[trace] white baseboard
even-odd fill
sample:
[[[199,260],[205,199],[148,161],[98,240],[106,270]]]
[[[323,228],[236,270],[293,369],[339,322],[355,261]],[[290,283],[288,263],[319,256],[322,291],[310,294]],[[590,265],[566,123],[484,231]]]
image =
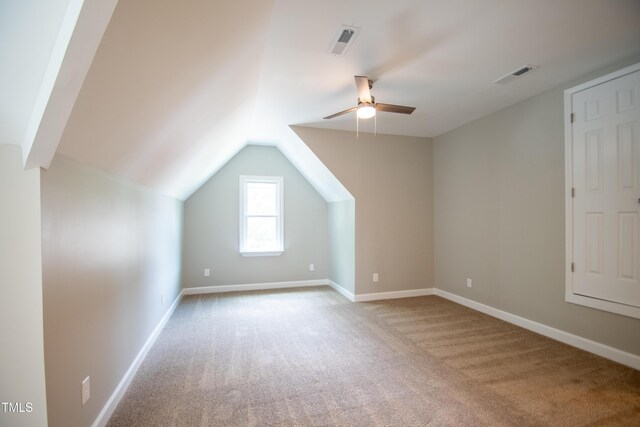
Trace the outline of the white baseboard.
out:
[[[344,296],[351,302],[355,302],[355,295],[335,282],[331,280],[329,280],[329,285]]]
[[[230,285],[210,286],[199,287],[183,288],[182,295],[189,295],[215,293],[260,290],[277,289],[303,287],[315,286],[330,285],[329,280],[325,279],[319,279],[315,280],[309,280],[295,281],[262,283]]]
[[[395,299],[402,298],[423,296],[430,295],[434,295],[434,288],[425,288],[423,289],[405,290],[363,294],[356,294],[354,300],[356,302],[362,302],[379,300],[390,299]]]
[[[348,299],[353,302],[361,302],[378,300],[403,298],[430,295],[434,294],[434,288],[395,291],[355,295],[338,284],[328,279],[318,279],[316,280],[310,280],[246,284],[228,285],[198,287],[186,288],[182,289],[182,295],[190,295],[214,293],[233,292],[291,288],[329,285]]]
[[[107,402],[93,423],[91,427],[105,427],[110,418],[127,389],[139,368],[164,327],[175,310],[182,297],[182,291],[167,311],[160,321],[143,346],[117,386]]]
[[[435,295],[439,296],[473,309],[540,334],[572,346],[614,361],[638,370],[640,370],[640,356],[635,355],[570,333],[512,314],[478,302],[442,290],[435,288]]]

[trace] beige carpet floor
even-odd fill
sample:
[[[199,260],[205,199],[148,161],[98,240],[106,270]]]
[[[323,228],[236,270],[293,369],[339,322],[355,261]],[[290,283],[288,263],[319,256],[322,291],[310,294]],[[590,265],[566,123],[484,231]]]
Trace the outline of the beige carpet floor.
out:
[[[571,347],[434,296],[353,304],[327,286],[300,289],[191,296],[183,299],[144,362],[109,422],[109,426],[330,426],[414,426],[431,425],[470,426],[617,425],[640,426],[640,372]]]

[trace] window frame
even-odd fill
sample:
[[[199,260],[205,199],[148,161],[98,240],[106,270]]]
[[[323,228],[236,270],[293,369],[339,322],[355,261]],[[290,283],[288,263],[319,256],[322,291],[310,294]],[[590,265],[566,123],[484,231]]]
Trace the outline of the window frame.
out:
[[[239,251],[242,256],[281,256],[284,252],[284,180],[282,176],[266,176],[240,175],[239,180]],[[248,249],[246,244],[248,217],[272,217],[276,216],[276,248],[269,250],[258,250]],[[276,183],[276,215],[249,215],[247,212],[247,183]]]

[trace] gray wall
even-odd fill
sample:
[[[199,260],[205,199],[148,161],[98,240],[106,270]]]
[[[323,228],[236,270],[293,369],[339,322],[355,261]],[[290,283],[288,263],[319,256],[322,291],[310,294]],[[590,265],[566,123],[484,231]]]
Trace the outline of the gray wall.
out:
[[[243,149],[185,202],[185,233],[183,267],[183,287],[194,287],[321,279],[328,278],[329,269],[328,260],[327,203],[285,157],[274,147],[249,145]],[[284,176],[284,227],[285,253],[275,257],[245,257],[239,254],[239,175]],[[203,270],[210,267],[211,275],[204,278]],[[315,272],[309,272],[310,263],[315,264]]]
[[[0,426],[47,426],[43,336],[41,245],[40,184],[40,169],[23,170],[20,145],[0,145],[0,241],[0,324],[2,328],[0,347],[0,402],[23,403],[32,402],[33,412],[25,414],[4,413],[0,407]]]
[[[50,425],[70,427],[91,425],[144,344],[180,292],[180,255],[182,235],[182,202],[133,185],[56,155],[50,169],[42,172],[42,249],[45,355],[47,398]],[[81,407],[81,380],[91,375],[91,399]],[[160,303],[164,292],[164,304]]]
[[[636,354],[640,356],[640,320],[564,302],[565,283],[564,132],[563,90],[637,61],[631,60],[549,91],[437,137],[434,143],[436,287],[523,317]],[[466,277],[473,278],[473,288],[466,288]]]
[[[329,255],[330,253],[329,274],[330,280],[352,293],[355,293],[355,200],[345,200],[343,201],[328,203]]]
[[[427,138],[422,138],[361,133],[357,140],[355,132],[350,132],[301,127],[291,127],[297,134],[340,181],[355,198],[355,294],[428,288],[433,286],[433,206],[432,141]],[[379,282],[372,282],[372,273],[379,273]]]

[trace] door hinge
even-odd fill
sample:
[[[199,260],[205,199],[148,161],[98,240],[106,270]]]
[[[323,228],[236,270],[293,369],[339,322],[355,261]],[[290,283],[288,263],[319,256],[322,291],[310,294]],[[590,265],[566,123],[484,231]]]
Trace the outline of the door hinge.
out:
[[[571,266],[571,271],[572,273],[575,272],[575,265],[572,261]]]
[[[574,198],[575,198],[575,188],[571,188],[571,197]]]
[[[574,123],[575,119],[575,113],[571,113],[570,116],[570,122],[573,123]]]

